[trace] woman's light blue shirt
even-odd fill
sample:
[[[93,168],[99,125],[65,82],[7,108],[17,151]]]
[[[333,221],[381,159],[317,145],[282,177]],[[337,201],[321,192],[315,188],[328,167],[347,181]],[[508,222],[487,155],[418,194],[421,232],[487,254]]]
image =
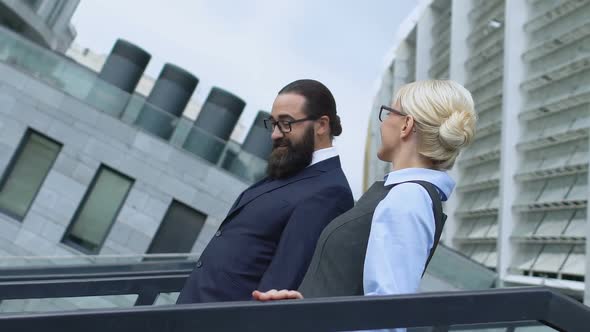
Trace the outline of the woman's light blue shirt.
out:
[[[435,226],[432,203],[427,191],[420,185],[413,183],[404,183],[393,187],[387,195],[378,205],[373,216],[364,266],[363,282],[365,295],[387,295],[415,293],[418,289],[425,264],[434,242]],[[454,181],[446,172],[421,168],[408,168],[389,173],[386,177],[384,185],[386,186],[413,180],[421,180],[429,182],[437,187],[442,201],[446,201],[450,195],[455,185]]]

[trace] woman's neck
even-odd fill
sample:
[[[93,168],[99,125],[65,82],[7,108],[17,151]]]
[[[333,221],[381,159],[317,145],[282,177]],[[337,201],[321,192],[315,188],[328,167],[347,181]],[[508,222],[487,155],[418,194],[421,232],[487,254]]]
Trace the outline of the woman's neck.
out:
[[[392,160],[392,171],[395,171],[407,168],[425,168],[432,169],[434,165],[431,161],[421,155],[416,151],[399,151],[398,153],[394,153]]]

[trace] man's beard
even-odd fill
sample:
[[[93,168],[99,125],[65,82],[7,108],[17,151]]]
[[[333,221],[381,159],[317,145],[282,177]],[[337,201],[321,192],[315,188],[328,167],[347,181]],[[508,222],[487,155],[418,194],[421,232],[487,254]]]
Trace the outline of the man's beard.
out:
[[[268,160],[267,175],[272,179],[280,179],[287,178],[294,175],[304,169],[311,163],[314,150],[314,131],[312,126],[305,129],[302,141],[295,143],[284,137],[273,142],[273,149]]]

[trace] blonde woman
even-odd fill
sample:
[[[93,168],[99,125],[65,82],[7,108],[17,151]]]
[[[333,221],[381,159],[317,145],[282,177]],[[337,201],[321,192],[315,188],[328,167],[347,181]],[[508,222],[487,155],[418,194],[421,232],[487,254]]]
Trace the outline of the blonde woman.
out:
[[[253,291],[254,299],[262,301],[285,299],[355,295],[386,295],[412,293],[417,292],[421,277],[438,243],[445,217],[440,202],[448,199],[455,185],[454,180],[446,173],[453,165],[461,149],[465,147],[473,140],[477,121],[471,94],[457,82],[446,80],[427,80],[410,83],[400,88],[396,95],[392,106],[382,106],[379,114],[382,144],[378,152],[378,158],[391,163],[392,169],[383,182],[377,182],[363,195],[355,207],[332,221],[324,230],[318,241],[311,264],[298,291],[290,290]]]

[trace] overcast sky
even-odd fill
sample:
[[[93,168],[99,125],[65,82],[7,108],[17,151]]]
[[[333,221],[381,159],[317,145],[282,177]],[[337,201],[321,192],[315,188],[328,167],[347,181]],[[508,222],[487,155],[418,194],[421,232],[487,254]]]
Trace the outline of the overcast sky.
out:
[[[204,100],[212,86],[218,86],[234,93],[246,101],[247,105],[240,122],[249,126],[260,108],[269,111],[278,90],[291,81],[302,78],[316,79],[327,85],[335,96],[344,131],[335,143],[340,153],[344,169],[356,198],[361,194],[364,151],[368,121],[370,109],[376,82],[380,76],[399,25],[416,5],[415,0],[169,0],[86,0],[81,2],[73,18],[73,23],[77,31],[76,44],[107,55],[117,38],[123,38],[136,44],[153,55],[146,72],[156,78],[165,62],[173,63],[188,70],[200,79],[196,99]]]

